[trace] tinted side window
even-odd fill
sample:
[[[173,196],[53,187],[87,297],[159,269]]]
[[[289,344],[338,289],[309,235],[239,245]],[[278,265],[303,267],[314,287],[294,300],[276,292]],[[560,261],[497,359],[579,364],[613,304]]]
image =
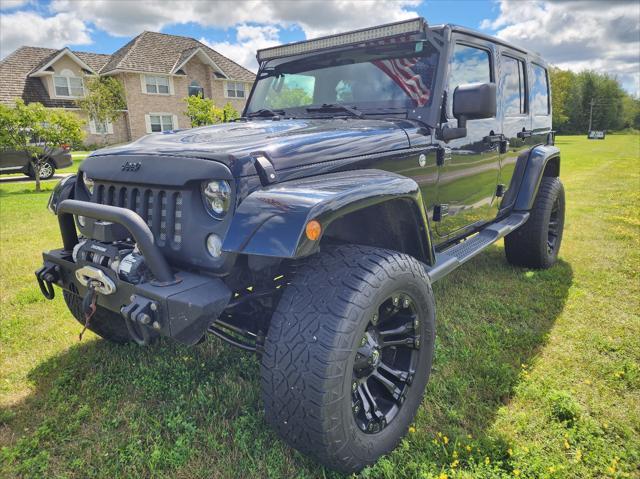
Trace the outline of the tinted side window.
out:
[[[508,56],[501,56],[501,76],[500,80],[502,91],[502,97],[504,112],[504,116],[518,116],[527,112],[525,82],[525,71],[524,62]]]
[[[455,44],[454,51],[451,61],[448,88],[448,110],[449,116],[452,116],[452,99],[455,88],[459,85],[471,83],[487,83],[491,82],[490,54],[487,50],[460,44]]]
[[[531,87],[531,100],[532,110],[534,115],[549,115],[549,97],[548,78],[546,69],[536,64],[532,64],[532,71],[533,75]]]

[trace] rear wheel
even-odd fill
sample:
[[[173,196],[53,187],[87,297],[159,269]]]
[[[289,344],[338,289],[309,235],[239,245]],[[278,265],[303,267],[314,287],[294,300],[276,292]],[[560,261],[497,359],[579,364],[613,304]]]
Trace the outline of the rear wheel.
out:
[[[430,374],[435,334],[435,305],[430,283],[422,265],[412,257],[397,252],[362,246],[348,245],[318,254],[299,269],[283,294],[271,322],[262,359],[262,386],[266,418],[286,442],[327,466],[345,473],[358,471],[392,450],[405,434],[420,404]]]
[[[89,321],[88,329],[103,338],[112,342],[123,344],[133,341],[128,331],[124,318],[120,315],[99,306],[97,306],[95,313]],[[68,308],[79,323],[84,327],[85,321],[82,306],[82,297],[78,295],[64,290],[63,295]]]
[[[553,177],[543,177],[529,218],[523,226],[505,237],[505,251],[507,259],[511,264],[532,268],[547,269],[556,263],[563,234],[565,211],[565,195],[563,186],[559,178]]]

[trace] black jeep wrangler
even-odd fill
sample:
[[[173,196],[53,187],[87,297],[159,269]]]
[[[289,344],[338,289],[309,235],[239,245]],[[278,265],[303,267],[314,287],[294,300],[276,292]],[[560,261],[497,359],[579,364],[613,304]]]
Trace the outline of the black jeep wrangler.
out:
[[[545,269],[555,264],[563,233],[565,199],[559,176],[560,157],[551,128],[549,79],[545,62],[534,53],[456,26],[428,26],[421,18],[262,50],[257,53],[260,66],[243,118],[232,123],[146,136],[128,145],[97,151],[82,163],[78,175],[59,182],[48,205],[58,218],[64,247],[46,253],[37,277],[45,297],[54,297],[53,284],[61,286],[67,306],[78,321],[107,340],[147,345],[160,335],[194,346],[210,333],[234,345],[259,354],[266,419],[288,443],[327,466],[345,472],[357,471],[393,449],[404,435],[419,406],[430,374],[435,336],[435,304],[431,284],[504,237],[507,260],[514,265]]]

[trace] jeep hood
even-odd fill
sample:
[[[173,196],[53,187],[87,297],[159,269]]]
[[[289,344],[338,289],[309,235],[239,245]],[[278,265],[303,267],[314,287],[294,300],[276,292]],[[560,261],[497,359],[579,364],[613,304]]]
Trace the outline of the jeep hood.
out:
[[[252,155],[260,153],[268,157],[276,170],[280,170],[351,157],[406,148],[410,146],[407,134],[400,125],[400,121],[359,119],[296,119],[276,121],[268,120],[242,121],[179,131],[151,134],[129,144],[97,151],[90,157],[106,157],[99,161],[115,161],[120,169],[123,155],[165,156],[170,155],[214,160],[224,163],[235,177],[256,175]]]

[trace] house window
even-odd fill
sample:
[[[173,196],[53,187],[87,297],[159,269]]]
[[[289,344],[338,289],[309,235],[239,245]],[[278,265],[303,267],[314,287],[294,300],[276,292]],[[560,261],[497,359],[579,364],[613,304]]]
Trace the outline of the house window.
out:
[[[149,94],[163,94],[167,95],[170,94],[170,85],[169,78],[165,76],[144,75],[145,83],[145,92]]]
[[[200,96],[204,99],[204,90],[202,86],[201,86],[199,82],[194,80],[190,84],[188,90],[188,95],[191,96]]]
[[[90,130],[91,134],[102,135],[113,134],[113,124],[108,121],[103,122],[96,120],[92,119],[89,123]]]
[[[71,97],[76,98],[84,96],[83,78],[75,76],[71,70],[65,69],[58,75],[54,75],[53,80],[54,80],[55,94],[58,97]]]
[[[227,81],[225,86],[226,96],[230,98],[245,98],[245,85],[243,82],[239,82]]]
[[[147,130],[149,133],[169,131],[175,129],[177,126],[174,115],[162,113],[152,113],[147,115]]]

